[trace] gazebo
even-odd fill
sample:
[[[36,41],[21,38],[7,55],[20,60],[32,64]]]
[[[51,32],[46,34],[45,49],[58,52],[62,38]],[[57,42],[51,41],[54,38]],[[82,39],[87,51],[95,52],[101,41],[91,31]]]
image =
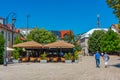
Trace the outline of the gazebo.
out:
[[[56,57],[52,59],[56,59],[53,61],[57,61],[60,60],[61,57],[61,61],[62,61],[66,60],[64,59],[63,58],[64,53],[68,53],[69,52],[73,53],[73,51],[74,45],[70,43],[66,42],[62,40],[58,40],[58,41],[44,45],[44,48],[48,48],[48,52],[50,52],[50,56],[51,54],[55,55],[56,53],[56,56],[52,56],[52,57]]]
[[[39,57],[41,53],[43,45],[37,42],[33,41],[30,41],[26,42],[20,43],[12,46],[15,48],[21,48],[25,49],[25,52],[21,54],[22,56],[22,61],[35,61],[37,56],[38,57]]]

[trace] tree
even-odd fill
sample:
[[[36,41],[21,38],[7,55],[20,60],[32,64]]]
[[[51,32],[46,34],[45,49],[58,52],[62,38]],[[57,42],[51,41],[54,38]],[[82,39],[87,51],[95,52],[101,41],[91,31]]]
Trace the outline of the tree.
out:
[[[101,30],[96,30],[91,34],[93,35],[90,35],[88,42],[89,51],[93,53],[93,52],[100,51],[100,42],[105,33],[105,31]]]
[[[63,40],[67,41],[69,43],[74,43],[74,35],[72,31],[68,32],[70,33],[65,34]]]
[[[4,52],[4,46],[5,40],[2,34],[0,32],[0,64],[3,64],[3,60]]]
[[[15,48],[14,52],[13,50],[13,55],[14,59],[16,59],[17,60],[20,56],[19,52],[20,54],[22,51],[22,49],[20,48]],[[20,36],[16,36],[15,39],[14,44],[22,43],[24,41],[20,40]]]
[[[37,28],[35,28],[32,30],[30,32],[27,37],[28,40],[33,40],[37,42],[47,44],[45,43],[50,43],[56,41],[56,39],[57,39],[53,33],[44,29],[40,29],[36,27]]]
[[[109,29],[106,34],[102,37],[100,44],[101,48],[100,48],[102,52],[110,52],[108,53],[112,52],[115,52],[119,50],[120,48],[120,40],[119,35],[115,32],[113,30]]]
[[[119,25],[120,23],[120,0],[106,0],[107,3],[110,8],[111,6],[111,8],[115,10],[113,12],[118,19],[119,21]]]
[[[24,41],[20,40],[20,36],[16,36],[15,39],[14,44],[22,43]]]

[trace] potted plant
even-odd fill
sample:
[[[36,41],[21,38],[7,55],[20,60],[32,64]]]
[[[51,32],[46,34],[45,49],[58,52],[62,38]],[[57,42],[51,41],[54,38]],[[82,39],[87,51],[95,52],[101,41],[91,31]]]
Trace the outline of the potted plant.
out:
[[[45,53],[41,54],[41,58],[40,62],[42,63],[46,63],[47,61],[47,54],[44,52]]]
[[[78,61],[79,58],[78,55],[80,54],[75,53],[74,56],[74,62],[77,63],[78,63],[79,59]]]
[[[64,57],[65,59],[65,63],[72,63],[72,61],[73,57],[71,53],[69,52],[70,53],[65,53]]]

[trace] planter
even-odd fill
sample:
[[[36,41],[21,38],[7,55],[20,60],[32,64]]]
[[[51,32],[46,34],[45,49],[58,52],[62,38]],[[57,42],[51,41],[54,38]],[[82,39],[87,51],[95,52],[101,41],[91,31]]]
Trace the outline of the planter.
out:
[[[65,63],[72,63],[72,60],[65,60]]]
[[[47,63],[47,60],[40,60],[40,63]]]
[[[13,60],[13,63],[18,63],[20,61],[18,60]]]
[[[77,63],[80,61],[78,60],[73,61],[76,63]]]

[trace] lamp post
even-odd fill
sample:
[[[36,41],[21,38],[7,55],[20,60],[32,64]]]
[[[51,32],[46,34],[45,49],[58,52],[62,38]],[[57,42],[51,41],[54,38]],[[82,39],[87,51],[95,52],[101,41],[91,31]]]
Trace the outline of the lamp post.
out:
[[[9,17],[11,16],[12,18],[12,44],[13,46],[14,34],[14,24],[16,20],[16,13],[12,12],[10,12],[6,18],[6,24],[8,24]]]
[[[16,18],[12,18],[12,44],[13,46],[14,36],[14,24],[16,20]]]
[[[26,38],[28,36],[28,32],[29,24],[29,19],[30,15],[28,13],[27,18],[27,27],[26,31],[27,29],[26,34]]]
[[[10,12],[6,18],[6,23],[5,23],[7,26],[10,15],[12,18],[12,44],[13,46],[14,34],[14,24],[16,20],[16,14],[14,12]],[[7,56],[7,50],[6,52],[7,48],[7,30],[6,33],[6,43],[5,47],[4,60],[4,66],[7,66],[7,60],[6,62]]]
[[[101,15],[97,14],[97,25],[99,29],[100,27],[100,16]]]

